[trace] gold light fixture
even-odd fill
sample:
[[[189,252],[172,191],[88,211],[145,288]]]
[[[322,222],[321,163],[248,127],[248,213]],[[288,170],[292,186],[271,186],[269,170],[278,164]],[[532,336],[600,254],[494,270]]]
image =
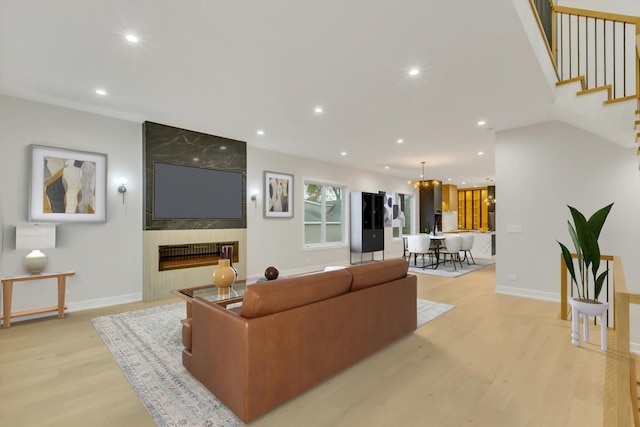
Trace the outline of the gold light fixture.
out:
[[[414,182],[410,180],[408,182],[409,185],[413,185],[416,188],[425,188],[434,187],[440,185],[440,181],[434,180],[426,180],[424,179],[425,175],[425,161],[421,161],[422,167],[422,172],[421,177],[422,179]]]
[[[484,199],[484,203],[488,206],[496,203],[496,199],[492,196],[490,196]]]

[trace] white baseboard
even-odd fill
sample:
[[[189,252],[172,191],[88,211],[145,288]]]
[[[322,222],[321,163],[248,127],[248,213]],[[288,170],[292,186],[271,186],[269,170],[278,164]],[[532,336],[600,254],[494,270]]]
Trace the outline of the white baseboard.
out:
[[[90,309],[106,307],[123,304],[142,301],[142,292],[117,296],[83,301],[66,303],[67,307],[66,313]],[[31,315],[16,317],[11,319],[11,323],[48,317],[57,316],[57,311],[51,311],[53,312],[42,313]]]
[[[69,303],[67,304],[68,308],[67,312],[79,311],[82,310],[106,307],[110,306],[143,301],[143,296],[141,291],[136,293],[128,294],[111,297]]]
[[[535,290],[518,288],[499,285],[495,285],[495,292],[499,294],[509,295],[548,301],[555,302],[560,302],[560,298],[559,294],[550,292],[539,291]]]
[[[630,344],[630,351],[640,356],[640,343],[636,343],[632,342]]]

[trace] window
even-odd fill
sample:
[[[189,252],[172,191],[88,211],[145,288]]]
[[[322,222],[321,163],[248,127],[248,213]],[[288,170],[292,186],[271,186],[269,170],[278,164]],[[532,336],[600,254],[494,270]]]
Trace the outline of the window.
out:
[[[317,246],[341,244],[345,243],[344,232],[344,214],[343,203],[346,192],[345,187],[333,185],[310,182],[305,182],[304,187],[304,239],[305,246]]]

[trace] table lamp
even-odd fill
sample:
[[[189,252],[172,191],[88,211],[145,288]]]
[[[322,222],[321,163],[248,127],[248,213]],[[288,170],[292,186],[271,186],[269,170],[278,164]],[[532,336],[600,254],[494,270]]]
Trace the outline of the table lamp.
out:
[[[24,264],[25,268],[31,275],[40,274],[44,269],[47,262],[47,256],[39,250],[44,249],[55,248],[55,225],[46,225],[44,226],[37,224],[29,226],[16,226],[16,249],[28,249],[33,250],[25,257]]]

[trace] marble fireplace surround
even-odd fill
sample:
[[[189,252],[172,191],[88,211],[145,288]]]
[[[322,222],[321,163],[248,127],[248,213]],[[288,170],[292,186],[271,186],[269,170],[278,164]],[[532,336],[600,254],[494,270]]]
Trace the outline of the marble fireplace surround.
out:
[[[246,276],[246,143],[244,142],[151,122],[143,122],[144,181],[144,199],[143,264],[143,300],[148,301],[170,298],[170,290],[211,283],[211,277],[215,266],[204,266],[168,271],[158,271],[159,246],[192,243],[231,241],[238,241],[238,262],[233,262],[241,278]],[[242,219],[201,220],[157,220],[153,218],[153,167],[157,162],[243,173]]]

